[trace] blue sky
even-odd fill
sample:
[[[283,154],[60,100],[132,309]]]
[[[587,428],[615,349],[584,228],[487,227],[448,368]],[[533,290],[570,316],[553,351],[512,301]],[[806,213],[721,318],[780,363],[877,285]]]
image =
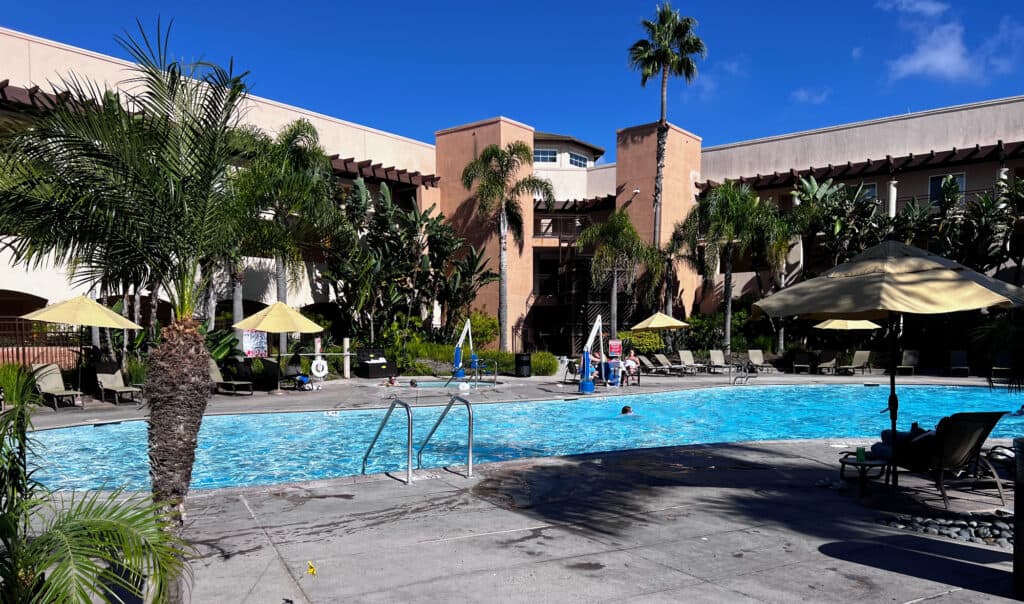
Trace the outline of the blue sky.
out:
[[[166,4],[113,1],[100,4],[52,0],[44,4],[12,2],[0,14],[3,26],[116,56],[125,56],[112,37],[140,19],[152,30],[158,16],[175,18],[171,44],[176,55],[225,62],[233,56],[238,67],[250,71],[252,93],[428,142],[436,130],[500,114],[544,130],[572,135],[609,149],[607,160],[614,160],[615,129],[656,120],[660,109],[656,81],[643,90],[627,63],[627,47],[642,35],[640,19],[653,16],[655,1],[631,2],[610,0],[486,2],[273,2],[219,3],[184,0]],[[705,146],[1024,93],[1024,13],[1011,10],[1016,3],[990,0],[736,1],[676,2],[683,14],[695,17],[709,53],[692,85],[675,79],[669,87],[669,120],[703,137]]]

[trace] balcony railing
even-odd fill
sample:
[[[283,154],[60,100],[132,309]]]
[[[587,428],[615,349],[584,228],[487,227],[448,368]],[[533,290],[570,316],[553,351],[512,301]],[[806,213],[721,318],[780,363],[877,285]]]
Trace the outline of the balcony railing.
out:
[[[534,237],[566,239],[575,239],[582,230],[591,224],[591,218],[583,215],[539,214],[534,215]]]

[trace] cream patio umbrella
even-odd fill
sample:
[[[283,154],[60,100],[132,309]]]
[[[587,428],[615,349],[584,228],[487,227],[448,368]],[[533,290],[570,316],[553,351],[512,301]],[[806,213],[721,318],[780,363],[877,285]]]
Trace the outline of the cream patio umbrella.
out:
[[[686,323],[678,320],[661,312],[656,313],[645,319],[631,328],[631,331],[654,331],[671,330],[684,328],[690,326]]]
[[[888,319],[890,323],[890,392],[888,404],[892,430],[895,436],[898,408],[895,377],[899,344],[895,323],[902,314],[941,314],[995,307],[1011,307],[1024,305],[1024,289],[984,275],[950,260],[899,242],[887,241],[863,252],[852,259],[814,278],[789,287],[754,304],[754,317],[762,313],[771,317],[796,316],[808,319]]]
[[[815,329],[851,331],[858,330],[870,330],[879,329],[881,326],[871,321],[863,320],[829,319],[813,326]]]
[[[85,296],[79,296],[68,300],[50,305],[22,316],[21,318],[30,320],[67,325],[110,328],[141,330],[142,326],[138,325],[99,303]],[[81,377],[83,361],[80,357],[78,364],[78,390],[82,388]],[[80,334],[80,356],[82,344]]]
[[[271,333],[317,333],[324,331],[322,327],[305,317],[300,313],[281,302],[276,302],[257,313],[233,325],[237,329],[263,331]],[[278,349],[278,362],[279,378],[283,373],[283,367],[281,363],[281,350]],[[277,389],[270,394],[282,394],[279,380]]]

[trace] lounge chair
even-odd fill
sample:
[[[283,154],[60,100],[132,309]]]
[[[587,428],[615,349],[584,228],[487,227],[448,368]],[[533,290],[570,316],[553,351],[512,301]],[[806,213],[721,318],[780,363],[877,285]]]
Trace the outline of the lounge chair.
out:
[[[941,419],[933,434],[929,432],[911,441],[896,445],[891,460],[895,466],[932,476],[942,496],[945,509],[950,508],[946,492],[947,474],[957,478],[962,475],[972,476],[972,482],[978,482],[982,469],[993,478],[1001,501],[1005,506],[1005,499],[1000,479],[991,463],[981,452],[983,445],[996,424],[1006,411],[958,413]]]
[[[237,395],[240,389],[247,390],[250,397],[253,393],[253,383],[249,381],[235,380],[225,380],[222,375],[215,361],[211,358],[209,361],[209,376],[213,384],[213,389],[214,393],[218,393],[222,390],[228,391],[233,395]]]
[[[856,370],[860,369],[863,375],[869,370],[870,351],[857,350],[854,354],[853,358],[850,364],[840,366],[836,368],[837,373],[849,371],[851,375],[855,374]]]
[[[642,370],[648,373],[668,373],[668,369],[654,365],[648,358],[643,355],[637,355],[637,357],[640,361],[641,367]]]
[[[751,349],[747,351],[750,364],[758,371],[765,371],[774,372],[775,368],[774,366],[765,362],[764,357],[763,350],[759,349]]]
[[[997,353],[994,358],[990,373],[990,378],[995,378],[998,371],[1008,375],[1012,370],[1012,357],[1008,352],[1002,351]]]
[[[811,372],[811,362],[810,357],[807,353],[799,352],[794,355],[794,359],[792,365],[793,373],[798,374],[801,369],[805,369],[809,375]]]
[[[639,385],[640,381],[640,368],[638,364],[628,365],[624,364],[622,372],[621,385],[624,386],[628,386],[631,382],[636,385]]]
[[[130,401],[137,403],[135,396],[137,394],[141,394],[142,389],[134,386],[126,386],[120,368],[113,373],[97,373],[97,378],[100,395],[100,399],[104,401],[107,392],[113,393],[115,405],[119,405],[123,397],[127,395]]]
[[[568,360],[565,371],[563,375],[562,383],[569,383],[571,378],[573,383],[579,381],[579,369],[575,360]]]
[[[915,350],[905,350],[902,354],[901,363],[896,367],[897,374],[903,370],[909,370],[911,375],[915,374],[916,369],[919,364],[919,351]]]
[[[674,364],[670,362],[666,355],[659,353],[653,354],[654,358],[668,374],[676,373],[683,374],[684,372],[684,366],[681,364]]]
[[[823,374],[827,372],[835,374],[837,367],[837,355],[835,351],[831,350],[823,350],[819,357],[821,359],[817,365],[817,370],[819,374]]]
[[[709,372],[713,372],[716,369],[720,370],[725,369],[730,369],[734,366],[726,363],[723,351],[721,350],[709,350],[709,361],[708,368]]]
[[[59,367],[55,364],[48,364],[37,367],[33,366],[36,386],[45,401],[51,401],[56,412],[60,404],[63,400],[70,400],[72,405],[75,406],[75,399],[83,393],[70,388],[64,381]]]
[[[963,350],[955,350],[950,352],[949,371],[949,375],[952,376],[959,371],[963,371],[966,377],[970,375],[970,370],[967,351]]]
[[[702,363],[696,363],[692,353],[690,350],[680,350],[678,353],[680,361],[684,368],[684,371],[691,371],[695,374],[701,371],[707,371],[707,365]]]

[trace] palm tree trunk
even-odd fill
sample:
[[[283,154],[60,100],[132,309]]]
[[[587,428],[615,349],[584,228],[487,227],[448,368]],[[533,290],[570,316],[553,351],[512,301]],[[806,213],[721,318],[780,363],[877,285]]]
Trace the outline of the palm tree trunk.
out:
[[[211,274],[211,278],[209,282],[207,296],[207,331],[210,332],[214,331],[216,326],[216,309],[217,301],[216,286]]]
[[[127,350],[129,333],[127,329],[122,329],[122,340],[120,354],[120,367],[124,370],[127,357]],[[123,318],[128,319],[129,313],[129,295],[128,286],[125,286],[122,296],[122,306],[121,313]]]
[[[778,284],[778,288],[780,291],[785,288],[786,280],[787,277],[786,272],[787,260],[783,258],[779,271]],[[784,352],[785,348],[785,342],[784,327],[780,324],[778,331],[777,353],[781,356]]]
[[[674,308],[674,296],[676,291],[675,280],[675,269],[674,264],[671,260],[667,260],[666,264],[665,291],[665,298],[664,311],[666,315],[673,316]]]
[[[233,325],[244,319],[243,289],[244,285],[244,268],[239,264],[232,267],[232,313]],[[242,330],[236,329],[235,335],[240,345],[241,345],[243,338]]]
[[[498,310],[499,332],[499,350],[503,352],[509,351],[508,323],[508,289],[507,285],[508,279],[507,238],[508,227],[506,211],[503,203],[499,213],[499,303]]]
[[[660,248],[661,214],[663,183],[668,126],[667,121],[667,98],[668,70],[666,66],[662,71],[661,104],[661,111],[657,129],[657,147],[656,151],[657,165],[653,196],[654,222],[653,245]]]
[[[617,302],[618,284],[618,269],[613,266],[611,278],[610,315],[610,337],[615,340],[618,336],[617,330],[618,322],[618,306]]]
[[[150,330],[155,340],[157,335],[159,296],[160,285],[159,281],[155,281],[150,289]]]
[[[275,263],[277,294],[277,300],[283,303],[287,304],[287,269],[285,259],[280,253],[275,256]],[[287,351],[287,334],[282,332],[279,336],[279,351],[283,356]]]
[[[724,302],[725,306],[724,315],[724,351],[726,355],[731,354],[731,332],[732,298],[732,267],[733,263],[731,246],[727,245],[723,251],[722,259],[724,275]]]

